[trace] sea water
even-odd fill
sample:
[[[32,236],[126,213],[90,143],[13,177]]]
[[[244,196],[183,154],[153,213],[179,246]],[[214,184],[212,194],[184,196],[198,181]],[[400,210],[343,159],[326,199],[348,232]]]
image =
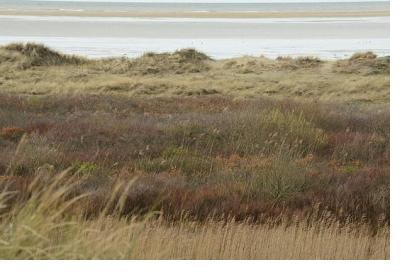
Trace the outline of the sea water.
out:
[[[274,57],[286,55],[295,56],[316,56],[326,58],[343,58],[360,51],[372,51],[380,55],[389,55],[390,17],[284,18],[144,18],[120,17],[74,17],[52,16],[0,16],[0,44],[15,42],[38,42],[68,53],[94,57],[127,56],[134,57],[149,51],[160,52],[173,51],[177,49],[192,47],[204,52],[215,58],[228,58],[246,55]],[[218,12],[243,11],[307,11],[326,10],[351,11],[388,10],[388,2],[336,3],[302,3],[235,4],[149,3],[118,3],[25,1],[0,0],[0,10],[9,9],[73,9],[87,10],[168,11],[173,10]]]

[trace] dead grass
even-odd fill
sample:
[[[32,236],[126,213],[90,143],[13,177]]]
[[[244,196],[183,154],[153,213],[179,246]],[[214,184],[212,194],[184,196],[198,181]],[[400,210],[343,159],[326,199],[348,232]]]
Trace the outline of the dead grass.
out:
[[[370,52],[364,53],[356,53],[350,58],[346,60],[342,60],[337,63],[334,68],[334,71],[338,73],[363,74],[365,75],[386,74],[390,74],[390,57],[378,57],[374,54]]]
[[[312,57],[300,57],[296,58],[286,57],[278,57],[277,60],[277,68],[283,70],[288,70],[307,69],[316,68],[323,64],[323,61],[318,58]]]
[[[64,172],[45,182],[37,179],[30,183],[30,196],[22,201],[22,197],[10,204],[17,195],[7,191],[7,180],[0,180],[3,190],[0,194],[0,204],[2,208],[2,218],[0,222],[0,259],[389,259],[389,232],[387,228],[381,228],[373,235],[365,225],[350,224],[342,226],[335,222],[324,221],[311,224],[304,222],[289,225],[283,224],[278,225],[267,223],[259,225],[247,222],[237,222],[231,220],[220,222],[210,219],[204,222],[189,221],[182,217],[178,222],[169,223],[163,220],[160,212],[153,212],[143,217],[134,217],[130,219],[119,218],[118,214],[124,206],[123,202],[128,184],[117,183],[104,209],[93,219],[85,219],[82,213],[82,201],[86,196],[71,196],[71,191],[79,183],[76,175],[69,176]],[[106,211],[109,208],[115,209],[109,216]]]
[[[95,61],[95,65],[100,69],[116,74],[121,74],[148,75],[177,75],[203,72],[208,71],[211,67],[207,64],[212,60],[208,56],[193,49],[182,49],[171,53],[155,53],[149,52],[136,59],[128,59],[124,58],[119,60],[115,58],[99,61]]]
[[[74,95],[83,94],[112,94],[160,96],[174,96],[219,95],[239,97],[243,96],[250,97],[271,96],[277,98],[299,97],[311,100],[374,103],[386,102],[389,98],[389,57],[374,58],[369,54],[366,59],[357,59],[357,55],[351,59],[336,61],[325,61],[309,57],[294,58],[284,57],[274,60],[265,58],[245,57],[226,60],[212,60],[204,54],[191,49],[159,54],[148,53],[136,59],[118,58],[95,60],[88,60],[59,54],[42,46],[14,44],[0,48],[0,92],[15,94],[47,95],[64,94]]]
[[[43,45],[30,43],[22,44],[15,43],[17,44],[10,44],[6,46],[1,48],[0,53],[0,62],[9,64],[9,66],[13,65],[20,69],[25,69],[36,66],[74,65],[78,65],[86,62],[86,59],[75,56],[64,55],[57,52],[48,48]]]

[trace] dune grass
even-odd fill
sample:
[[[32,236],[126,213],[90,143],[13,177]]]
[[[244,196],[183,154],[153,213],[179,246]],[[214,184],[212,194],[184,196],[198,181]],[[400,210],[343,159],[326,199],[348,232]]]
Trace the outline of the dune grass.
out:
[[[1,215],[0,228],[0,259],[389,259],[389,234],[387,228],[380,229],[378,233],[372,235],[366,226],[351,224],[343,226],[333,221],[324,221],[310,225],[305,221],[295,224],[254,224],[246,221],[238,222],[234,220],[216,221],[211,219],[202,222],[186,220],[182,217],[179,221],[169,223],[157,216],[162,213],[154,212],[141,217],[123,218],[121,214],[127,192],[119,193],[123,185],[119,182],[114,188],[115,190],[107,201],[106,207],[94,219],[86,219],[82,212],[82,202],[88,195],[72,196],[71,192],[79,182],[76,175],[68,176],[69,171],[65,171],[46,181],[38,176],[30,185],[30,195],[25,198],[16,197],[16,193],[7,191],[8,181],[0,181],[3,190],[0,194]],[[109,208],[115,209],[109,212]]]
[[[248,57],[218,61],[194,50],[181,50],[174,53],[148,54],[136,59],[117,58],[94,60],[64,55],[42,46],[14,44],[0,48],[0,165],[1,219],[0,258],[278,258],[389,259],[388,239],[390,218],[389,179],[389,57],[380,58],[370,53],[357,54],[346,60],[326,61],[315,58],[296,58],[282,57],[274,60]]]
[[[204,54],[191,49],[162,54],[148,53],[136,59],[118,58],[92,60],[60,54],[41,45],[29,44],[14,44],[0,47],[0,92],[14,94],[27,94],[46,97],[50,95],[107,94],[141,96],[187,96],[220,95],[238,97],[262,97],[285,98],[294,97],[310,100],[371,103],[381,103],[389,101],[389,58],[363,54],[349,59],[334,61],[323,61],[313,57],[297,58],[281,57],[274,60],[261,57],[247,57],[223,60],[213,60]]]
[[[16,66],[20,69],[25,69],[36,66],[43,66],[66,65],[78,65],[86,62],[86,59],[73,56],[60,54],[59,52],[50,49],[43,45],[31,43],[25,44],[10,44],[3,47],[0,53],[0,62]]]

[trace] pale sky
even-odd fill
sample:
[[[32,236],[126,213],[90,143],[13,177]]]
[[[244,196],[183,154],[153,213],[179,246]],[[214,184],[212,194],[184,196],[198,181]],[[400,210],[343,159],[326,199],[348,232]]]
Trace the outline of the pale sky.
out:
[[[83,2],[156,2],[160,3],[169,2],[174,2],[196,3],[194,2],[201,3],[272,3],[279,2],[286,3],[294,2],[292,3],[313,2],[387,2],[390,0],[196,0],[140,0],[41,0],[44,1],[60,1]],[[37,0],[32,0],[35,1]]]

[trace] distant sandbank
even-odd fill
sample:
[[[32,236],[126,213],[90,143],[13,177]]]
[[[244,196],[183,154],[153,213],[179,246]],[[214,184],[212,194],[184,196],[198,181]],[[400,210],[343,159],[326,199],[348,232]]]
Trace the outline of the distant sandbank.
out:
[[[318,17],[373,17],[389,16],[390,12],[386,10],[387,11],[331,11],[299,12],[147,12],[125,11],[92,11],[70,10],[12,10],[0,9],[0,15],[23,16],[73,16],[96,17],[139,17],[154,18],[158,17],[162,18],[166,17],[167,18],[273,18]]]

